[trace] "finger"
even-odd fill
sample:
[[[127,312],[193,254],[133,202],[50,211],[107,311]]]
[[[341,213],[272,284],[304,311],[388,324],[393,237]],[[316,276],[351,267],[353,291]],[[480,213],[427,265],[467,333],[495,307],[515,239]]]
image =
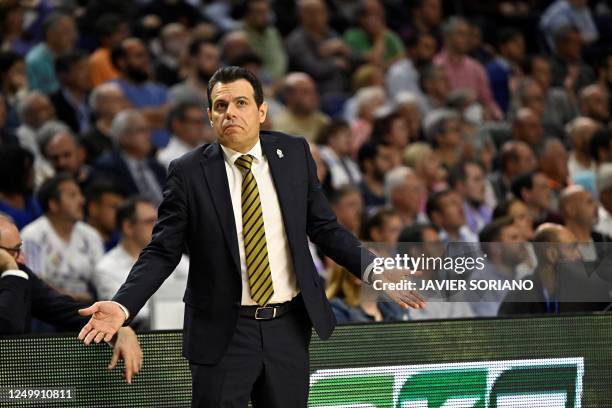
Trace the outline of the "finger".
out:
[[[425,298],[420,295],[417,291],[410,291],[410,295],[413,297],[418,301],[424,304],[426,303],[426,302]]]
[[[107,334],[101,331],[99,331],[94,340],[95,343],[100,343],[101,339],[102,341],[105,336]]]
[[[97,304],[93,304],[93,305],[87,308],[81,309],[78,310],[79,315],[84,316],[88,316],[92,315],[99,310]]]
[[[88,346],[98,333],[98,330],[94,329],[87,334],[87,335],[84,340],[84,343]]]
[[[406,302],[410,302],[410,303],[415,305],[417,309],[418,308],[423,308],[425,305],[425,300],[422,298],[417,294],[409,292],[403,295],[402,300]],[[415,306],[410,306],[413,307]]]
[[[118,362],[120,354],[120,352],[118,348],[115,348],[112,355],[111,360],[109,364],[108,369],[111,370],[115,368]]]
[[[87,323],[81,330],[79,333],[78,338],[79,340],[83,340],[86,336],[92,329],[93,328],[91,324],[89,323]]]
[[[108,331],[110,332],[107,332],[104,338],[104,339],[106,342],[110,342],[112,339],[115,333]]]
[[[125,360],[125,370],[126,378],[128,383],[131,384],[132,380],[132,365],[131,360]]]

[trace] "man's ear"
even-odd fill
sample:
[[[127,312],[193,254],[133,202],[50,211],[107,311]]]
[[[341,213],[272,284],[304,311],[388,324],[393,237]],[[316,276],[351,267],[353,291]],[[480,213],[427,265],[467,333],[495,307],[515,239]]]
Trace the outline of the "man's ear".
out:
[[[259,111],[259,120],[260,124],[263,124],[265,121],[267,116],[268,106],[267,102],[264,101],[259,107],[258,109]]]
[[[211,107],[207,108],[207,113],[208,119],[211,124],[212,127],[212,121],[213,123],[212,117],[212,113],[210,108]]]

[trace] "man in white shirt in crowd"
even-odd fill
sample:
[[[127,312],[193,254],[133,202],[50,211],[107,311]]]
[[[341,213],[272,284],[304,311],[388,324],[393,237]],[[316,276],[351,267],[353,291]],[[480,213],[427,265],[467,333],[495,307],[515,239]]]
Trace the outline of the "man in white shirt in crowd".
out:
[[[606,163],[599,166],[597,173],[597,184],[598,198],[600,203],[598,209],[598,221],[594,228],[599,233],[612,236],[612,163]]]
[[[157,219],[157,210],[151,202],[143,198],[133,197],[124,201],[118,208],[116,217],[117,221],[117,228],[121,233],[121,239],[117,246],[103,256],[96,266],[93,280],[99,299],[105,300],[111,299],[126,279],[132,267],[136,262],[141,251],[151,240],[153,227]],[[148,301],[135,318],[131,326],[139,330],[151,328],[149,301]],[[188,269],[188,259],[184,254],[175,271],[186,277]]]
[[[212,129],[209,124],[205,119],[201,105],[193,101],[179,102],[173,106],[168,115],[167,124],[171,137],[168,145],[159,151],[158,156],[158,161],[167,168],[171,161],[190,151],[194,148],[204,143],[209,143],[215,138]]]
[[[24,228],[22,232],[25,253],[28,264],[37,274],[55,288],[81,302],[91,302],[95,297],[91,283],[95,265],[105,252],[102,239],[96,230],[82,221],[83,217],[84,198],[78,185],[71,174],[61,173],[46,181],[40,188],[38,196],[44,215]]]

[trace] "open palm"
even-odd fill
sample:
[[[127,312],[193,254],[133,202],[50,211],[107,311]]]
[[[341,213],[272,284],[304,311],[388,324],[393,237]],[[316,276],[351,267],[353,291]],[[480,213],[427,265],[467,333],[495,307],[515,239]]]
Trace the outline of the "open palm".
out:
[[[126,316],[122,309],[116,303],[109,301],[95,302],[92,306],[78,311],[81,316],[92,316],[88,323],[83,327],[78,336],[79,340],[83,340],[87,345],[94,341],[98,343],[103,339],[109,342],[122,326],[126,319]]]

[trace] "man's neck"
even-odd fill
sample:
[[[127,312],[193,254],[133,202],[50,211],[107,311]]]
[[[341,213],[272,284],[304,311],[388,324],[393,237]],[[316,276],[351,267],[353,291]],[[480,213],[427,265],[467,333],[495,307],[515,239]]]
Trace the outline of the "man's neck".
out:
[[[124,238],[121,242],[121,244],[124,250],[135,260],[137,260],[139,255],[143,248],[143,247],[132,240],[127,238]]]
[[[103,134],[104,135],[110,135],[111,126],[112,122],[110,119],[106,118],[99,118],[98,120],[97,118],[95,125],[99,132]]]
[[[448,236],[451,241],[459,241],[461,238],[460,232],[460,228],[454,228],[452,229],[444,229],[444,230]]]
[[[578,223],[573,220],[566,220],[565,225],[575,236],[578,242],[589,242],[592,240],[591,233],[591,229],[582,224]]]
[[[537,268],[535,272],[540,279],[543,287],[550,296],[555,294],[556,285],[555,270],[553,266],[549,264],[547,264]]]
[[[60,216],[52,215],[48,214],[47,217],[52,227],[61,239],[67,242],[69,242],[71,238],[72,232],[76,224],[76,222],[66,219]]]
[[[448,57],[448,59],[451,63],[456,64],[461,63],[465,57],[465,55],[454,50],[450,48],[445,48],[446,53]]]

